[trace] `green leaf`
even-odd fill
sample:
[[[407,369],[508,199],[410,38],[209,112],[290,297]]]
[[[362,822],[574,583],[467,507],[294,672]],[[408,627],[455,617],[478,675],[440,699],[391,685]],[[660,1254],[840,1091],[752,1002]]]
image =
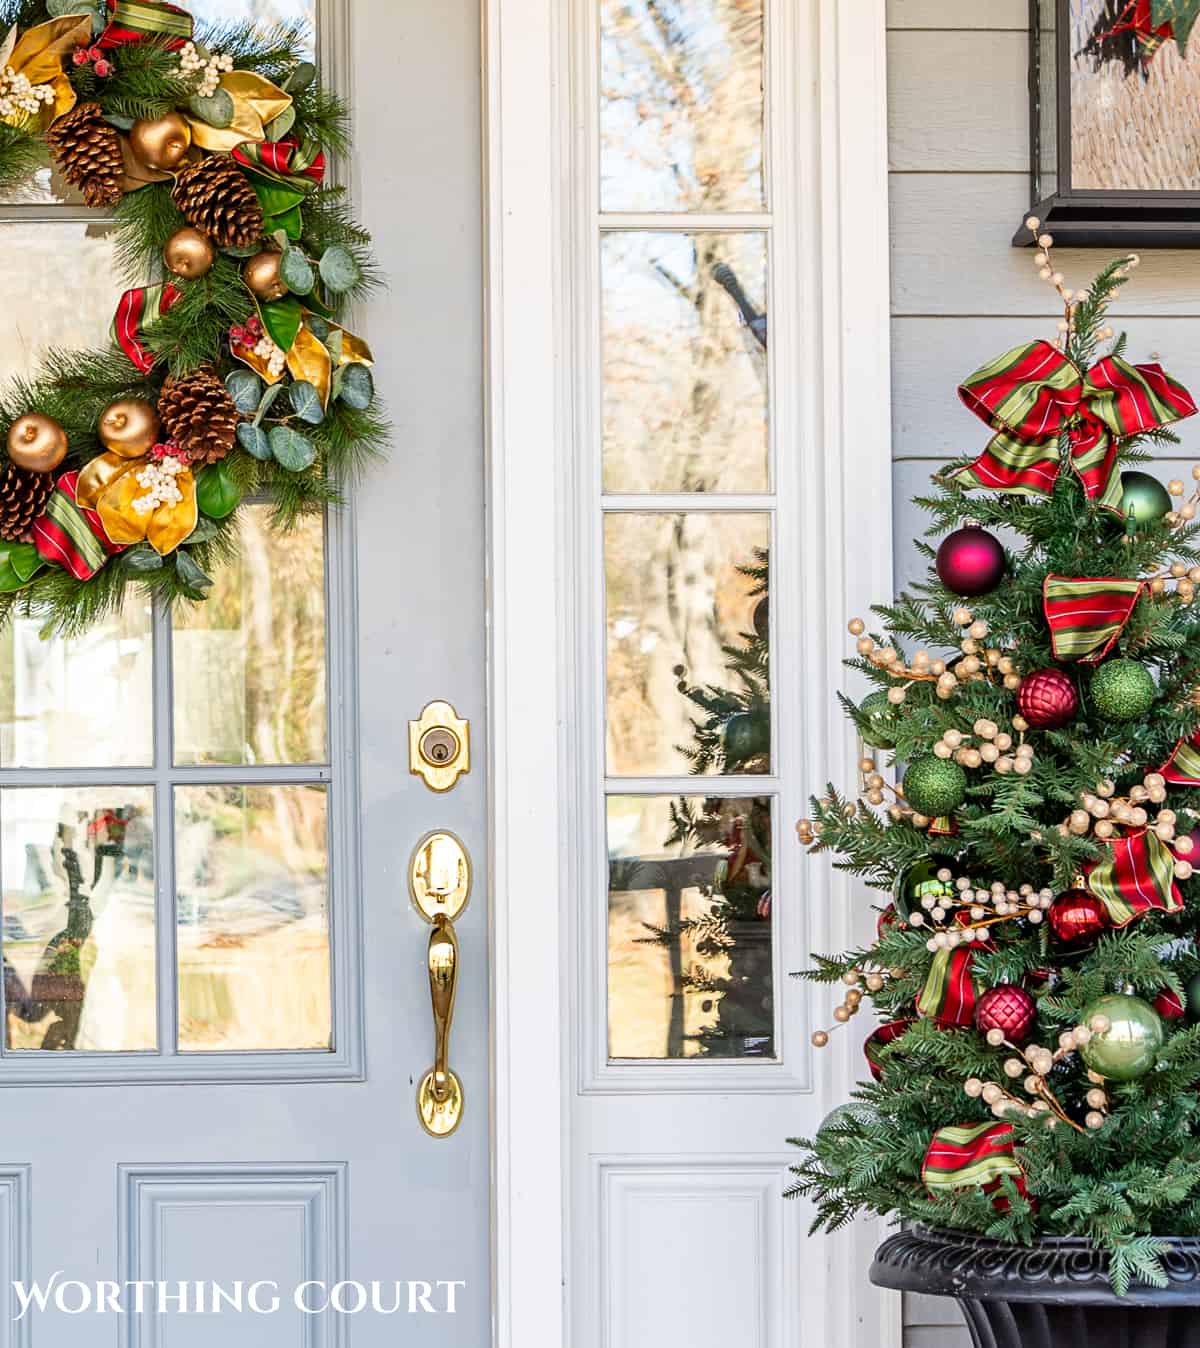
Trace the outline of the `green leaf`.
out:
[[[262,251],[261,244],[257,244],[246,246],[228,246],[221,250],[224,255],[237,259],[247,259],[256,255]]]
[[[289,394],[292,407],[297,416],[303,421],[312,425],[320,424],[325,417],[320,395],[313,384],[299,379],[290,386]]]
[[[1173,35],[1179,47],[1181,56],[1186,56],[1187,45],[1192,30],[1200,16],[1200,0],[1152,0],[1151,9],[1151,27],[1156,28],[1166,23],[1171,23]]]
[[[33,577],[45,564],[33,545],[24,543],[0,542],[0,593],[11,593],[22,589],[29,584]]]
[[[373,400],[375,391],[373,377],[368,367],[357,363],[339,367],[335,375],[334,384],[334,396],[355,410],[365,410]]]
[[[220,529],[214,520],[202,515],[198,520],[195,528],[188,538],[187,543],[189,547],[212,540],[219,534]]]
[[[160,570],[164,565],[164,560],[149,543],[142,543],[137,546],[124,552],[121,556],[121,565],[131,571],[137,573],[146,573]]]
[[[178,549],[175,554],[176,572],[185,589],[195,598],[203,599],[205,590],[212,586],[213,581],[197,564],[184,549]]]
[[[315,283],[315,274],[311,265],[301,249],[289,247],[283,252],[280,263],[280,277],[290,292],[299,295],[306,295],[311,291]]]
[[[192,115],[214,128],[221,129],[230,127],[235,117],[235,105],[232,97],[226,89],[218,88],[212,95],[192,95],[187,106]]]
[[[235,369],[226,377],[225,384],[239,412],[247,414],[254,412],[258,406],[262,392],[263,383],[257,374],[247,369]]]
[[[288,426],[278,424],[269,431],[269,442],[272,453],[277,462],[286,469],[293,472],[299,472],[309,467],[314,461],[316,454],[315,446],[310,439]]]
[[[329,330],[325,343],[335,367],[339,366],[342,358],[344,342],[344,332],[339,328]]]
[[[266,414],[283,391],[284,387],[283,381],[279,381],[267,387],[258,406],[254,420],[254,425],[259,426]],[[267,453],[263,458],[270,458]]]
[[[350,291],[363,277],[357,262],[349,250],[338,243],[327,248],[320,259],[319,268],[322,280],[329,291],[336,295]]]
[[[296,190],[253,174],[250,174],[251,182],[266,217],[272,217],[281,215],[304,202],[306,195]]]
[[[46,10],[51,18],[62,18],[70,16],[78,16],[82,17],[93,13],[95,6],[85,3],[80,0],[46,0]]]
[[[197,502],[200,510],[207,516],[217,519],[224,519],[235,509],[241,498],[241,490],[232,478],[223,462],[219,462],[202,469],[196,480]]]
[[[330,331],[329,325],[323,318],[310,315],[308,322],[309,329],[316,338],[320,341],[325,342],[329,335]]]
[[[269,461],[272,457],[271,447],[266,433],[257,422],[253,423],[240,423],[237,429],[237,438],[240,445],[255,458],[261,461]]]
[[[269,141],[276,142],[284,138],[296,123],[296,112],[293,104],[283,110],[279,115],[272,120],[266,128],[267,137]]]
[[[265,329],[271,338],[285,353],[290,351],[302,324],[303,314],[299,301],[291,296],[286,296],[278,300],[259,303],[259,310]]]
[[[274,231],[277,236],[282,234],[284,241],[299,242],[303,233],[303,219],[300,206],[296,205],[288,210],[267,219],[267,226],[268,232]]]
[[[293,70],[281,86],[285,91],[294,95],[308,88],[316,80],[318,72],[316,66],[310,62],[300,62]]]

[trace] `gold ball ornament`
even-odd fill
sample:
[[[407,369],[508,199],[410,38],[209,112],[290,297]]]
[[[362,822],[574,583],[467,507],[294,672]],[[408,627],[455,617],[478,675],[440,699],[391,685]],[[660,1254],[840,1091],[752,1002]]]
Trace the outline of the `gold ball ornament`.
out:
[[[162,424],[155,408],[147,400],[133,398],[120,400],[109,405],[101,415],[98,434],[105,448],[127,458],[137,457],[148,452],[159,439]]]
[[[30,413],[22,416],[12,423],[7,434],[7,447],[9,459],[18,467],[31,472],[48,473],[57,468],[67,454],[68,438],[62,426],[51,417],[38,413]]]
[[[211,241],[199,230],[186,226],[171,236],[166,243],[163,256],[165,265],[170,272],[184,279],[194,279],[205,275],[212,267],[215,257],[215,249]]]
[[[146,167],[161,171],[173,171],[182,164],[191,145],[192,135],[190,126],[180,114],[173,112],[155,119],[137,121],[128,133],[131,150],[136,160]]]
[[[262,300],[269,301],[280,299],[288,292],[280,277],[281,253],[265,251],[249,259],[243,270],[243,277],[247,286],[255,296]]]

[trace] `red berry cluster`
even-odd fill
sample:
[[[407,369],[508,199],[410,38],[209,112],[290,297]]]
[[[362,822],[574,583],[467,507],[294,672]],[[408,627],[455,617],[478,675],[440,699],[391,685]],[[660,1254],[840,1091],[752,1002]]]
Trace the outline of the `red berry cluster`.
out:
[[[94,72],[97,76],[102,78],[111,75],[113,67],[111,63],[106,57],[101,47],[97,46],[88,47],[81,45],[75,48],[72,57],[74,65],[78,67],[91,64]]]
[[[147,455],[154,462],[159,462],[168,457],[176,459],[186,466],[190,461],[190,456],[174,439],[154,444]]]
[[[230,340],[232,345],[240,348],[252,350],[263,335],[263,327],[260,319],[256,316],[251,316],[244,325],[234,325],[230,330]]]

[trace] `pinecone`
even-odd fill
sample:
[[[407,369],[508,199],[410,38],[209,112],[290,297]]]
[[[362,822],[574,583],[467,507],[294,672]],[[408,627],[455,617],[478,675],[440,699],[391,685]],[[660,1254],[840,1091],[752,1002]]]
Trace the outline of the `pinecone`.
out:
[[[173,200],[190,224],[208,236],[220,248],[250,246],[261,237],[264,227],[263,212],[257,196],[246,177],[228,157],[211,155],[185,167],[178,175],[173,191]]]
[[[33,539],[32,524],[43,512],[46,504],[55,487],[55,473],[41,473],[30,471],[8,462],[0,470],[0,538],[17,542],[28,542]]]
[[[195,465],[209,464],[225,457],[234,445],[239,416],[236,406],[222,381],[211,370],[201,369],[186,375],[169,377],[162,387],[158,401],[158,413],[168,434]]]
[[[121,199],[124,164],[117,130],[103,118],[100,105],[94,101],[79,104],[52,124],[46,133],[46,142],[57,165],[68,182],[81,189],[86,205],[93,208],[113,205]]]

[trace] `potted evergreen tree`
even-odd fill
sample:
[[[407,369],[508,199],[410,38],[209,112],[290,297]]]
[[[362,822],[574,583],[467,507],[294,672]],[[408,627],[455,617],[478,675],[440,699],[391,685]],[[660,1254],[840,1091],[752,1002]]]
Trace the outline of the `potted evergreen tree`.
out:
[[[1137,467],[1196,404],[1158,365],[1131,365],[1105,314],[1138,259],[1119,258],[1078,293],[1066,288],[1043,233],[1034,261],[1063,303],[1057,336],[1009,351],[967,379],[959,395],[993,432],[981,456],[948,465],[921,504],[932,516],[929,579],[875,612],[878,623],[849,622],[858,653],[849,663],[875,687],[860,703],[843,700],[867,748],[853,796],[829,788],[798,827],[801,842],[884,893],[875,942],[838,955],[818,955],[807,977],[840,990],[833,1030],[870,1004],[879,1020],[865,1043],[871,1077],[801,1147],[792,1192],[815,1202],[815,1228],[836,1228],[866,1210],[905,1224],[878,1250],[871,1277],[884,1286],[957,1297],[977,1345],[1200,1343],[1190,1322],[1200,1298],[1200,964],[1195,913],[1200,891],[1200,649],[1200,493],[1175,480],[1166,487]]]

